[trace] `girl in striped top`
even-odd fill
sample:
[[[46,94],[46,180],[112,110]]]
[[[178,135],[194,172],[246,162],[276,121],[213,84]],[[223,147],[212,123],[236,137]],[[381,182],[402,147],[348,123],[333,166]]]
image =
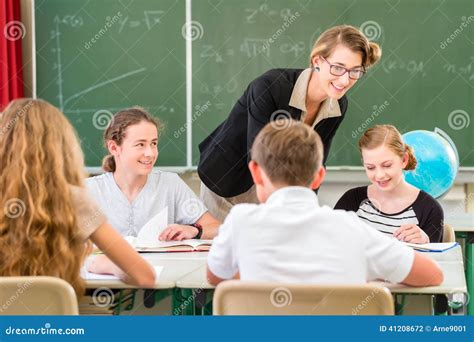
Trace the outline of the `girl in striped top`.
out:
[[[427,193],[407,183],[404,179],[403,170],[415,170],[417,162],[410,146],[404,144],[400,132],[392,125],[376,125],[365,132],[358,143],[367,176],[372,184],[368,186],[355,188],[348,191],[337,202],[335,209],[342,209],[356,212],[358,216],[370,225],[384,233],[392,235],[401,241],[417,243],[441,242],[443,237],[443,224],[444,216],[442,208],[438,202]]]

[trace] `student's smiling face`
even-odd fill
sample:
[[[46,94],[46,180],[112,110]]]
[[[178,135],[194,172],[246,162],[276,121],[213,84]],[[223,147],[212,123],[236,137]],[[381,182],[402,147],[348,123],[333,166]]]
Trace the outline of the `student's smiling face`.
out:
[[[351,50],[347,47],[343,45],[337,45],[331,54],[326,58],[315,56],[312,61],[313,66],[318,65],[320,69],[318,73],[319,83],[321,86],[321,92],[324,93],[328,98],[339,99],[357,82],[357,80],[351,79],[348,72],[341,76],[335,76],[330,73],[330,64],[340,66],[348,69],[363,70],[362,63],[362,57],[360,53],[357,53]]]
[[[374,184],[380,191],[390,191],[396,188],[404,179],[403,170],[406,165],[408,160],[407,155],[403,158],[394,153],[393,151],[384,145],[378,147],[373,149],[362,149],[362,155],[364,166],[367,176],[373,185]]]
[[[123,171],[127,173],[131,173],[137,175],[148,175],[152,170],[153,166],[157,159],[158,155],[158,150],[157,146],[158,140],[158,133],[155,125],[145,121],[139,123],[128,127],[125,132],[125,137],[121,145],[117,147],[115,158],[117,167],[117,171]]]

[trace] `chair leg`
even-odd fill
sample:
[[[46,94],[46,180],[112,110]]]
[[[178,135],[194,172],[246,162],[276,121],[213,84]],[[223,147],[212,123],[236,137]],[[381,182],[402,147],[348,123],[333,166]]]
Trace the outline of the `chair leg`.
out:
[[[395,314],[398,315],[403,315],[404,312],[404,308],[406,304],[406,296],[404,295],[395,295]]]
[[[435,295],[434,298],[434,314],[437,315],[447,315],[449,306],[448,305],[448,299],[446,295]]]

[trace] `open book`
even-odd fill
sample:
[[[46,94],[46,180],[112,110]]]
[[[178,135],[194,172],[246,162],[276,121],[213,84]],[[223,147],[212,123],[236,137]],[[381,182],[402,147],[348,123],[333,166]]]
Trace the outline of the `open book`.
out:
[[[406,245],[411,247],[416,250],[423,252],[443,252],[448,250],[457,246],[459,244],[456,242],[450,242],[448,243],[433,243],[421,244],[405,243]]]
[[[208,251],[212,243],[212,240],[203,240],[191,239],[179,241],[162,241],[158,240],[159,236],[166,228],[168,224],[168,209],[166,206],[162,211],[157,214],[144,225],[139,232],[137,237],[130,236],[126,236],[125,240],[131,244],[138,252],[178,252],[201,251]]]

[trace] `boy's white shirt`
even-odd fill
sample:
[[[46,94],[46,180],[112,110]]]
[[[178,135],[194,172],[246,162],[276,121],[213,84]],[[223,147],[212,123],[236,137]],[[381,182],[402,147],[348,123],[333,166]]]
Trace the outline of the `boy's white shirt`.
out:
[[[317,196],[312,190],[302,187],[285,187],[274,192],[264,204],[241,204],[234,206],[219,230],[219,234],[214,240],[208,258],[209,269],[219,278],[230,279],[239,271],[241,280],[286,282],[291,283],[329,283],[360,284],[371,280],[380,279],[396,282],[404,280],[411,270],[414,258],[414,251],[396,240],[388,237],[368,226],[353,213],[333,209],[326,206],[319,206]]]

